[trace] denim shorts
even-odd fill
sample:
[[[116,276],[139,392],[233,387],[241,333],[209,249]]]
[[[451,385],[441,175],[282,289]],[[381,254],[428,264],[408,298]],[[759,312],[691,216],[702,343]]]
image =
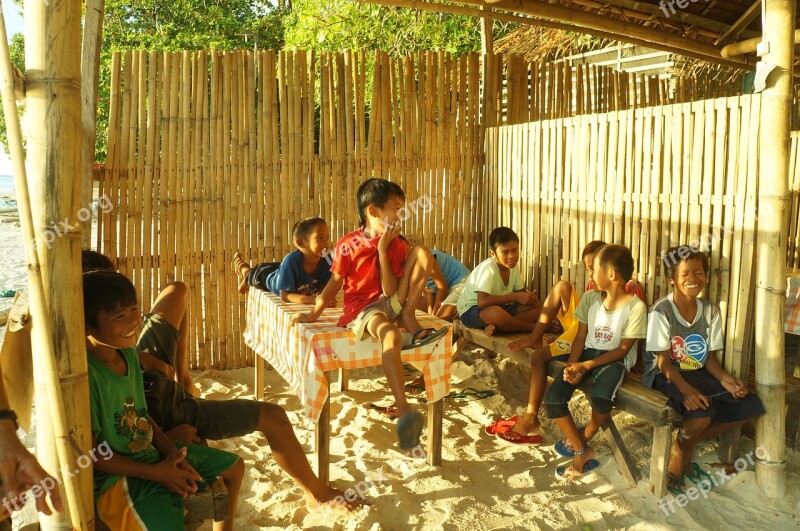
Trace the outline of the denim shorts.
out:
[[[666,403],[685,418],[711,418],[713,424],[720,424],[741,421],[760,416],[766,412],[758,396],[751,393],[742,398],[737,398],[731,395],[714,376],[704,368],[692,371],[680,371],[687,383],[710,399],[709,408],[690,411],[685,409],[683,393],[661,373],[657,373],[653,387],[667,396],[670,400]]]
[[[476,305],[474,305],[460,315],[460,319],[463,325],[469,328],[481,329],[487,326],[485,322],[480,317],[481,308]],[[499,306],[513,316],[517,314],[519,306],[518,303],[512,302]]]
[[[600,414],[610,413],[613,408],[614,399],[618,389],[622,383],[625,373],[625,367],[623,361],[616,361],[609,364],[603,365],[585,373],[581,382],[576,386],[566,382],[563,378],[563,369],[556,375],[552,384],[545,395],[544,402],[548,417],[552,419],[561,418],[569,415],[568,403],[575,390],[590,377],[592,384],[589,396],[590,402],[594,411]],[[587,361],[592,360],[608,352],[595,349],[584,349],[579,361]]]

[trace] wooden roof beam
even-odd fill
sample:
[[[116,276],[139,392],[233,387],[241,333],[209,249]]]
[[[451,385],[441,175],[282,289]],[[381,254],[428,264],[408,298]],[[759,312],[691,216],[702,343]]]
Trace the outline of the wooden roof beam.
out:
[[[722,58],[719,47],[692,39],[667,33],[639,25],[559,5],[548,4],[534,0],[492,0],[492,6],[497,10],[509,11],[572,26],[572,31],[576,30],[591,34],[601,32],[614,35],[613,39],[629,42],[633,39],[646,43],[649,47],[734,67],[752,69],[755,61],[751,58],[739,57],[727,59]],[[481,4],[480,0],[458,0],[459,2],[469,4]]]
[[[754,61],[750,58],[725,59],[721,57],[719,49],[710,44],[702,43],[686,38],[667,34],[637,25],[609,19],[581,11],[577,12],[582,16],[604,24],[591,25],[577,25],[572,20],[563,23],[557,19],[521,15],[538,15],[541,9],[537,7],[533,9],[516,7],[522,0],[505,1],[494,5],[508,11],[516,11],[516,15],[495,10],[480,10],[487,5],[482,0],[457,0],[463,4],[478,6],[470,8],[463,5],[448,5],[418,0],[355,0],[361,3],[416,9],[433,12],[467,15],[478,17],[489,16],[494,19],[567,31],[575,31],[613,40],[630,43],[741,69],[755,69]],[[533,2],[546,8],[557,7],[572,12],[577,10]],[[606,30],[601,27],[605,25],[613,29]],[[504,7],[507,2],[512,7]],[[626,30],[636,30],[634,34]],[[691,47],[684,46],[687,42]]]
[[[745,28],[751,24],[761,13],[761,8],[762,0],[756,0],[754,3],[727,31],[723,33],[715,43],[716,45],[720,45],[739,36]]]

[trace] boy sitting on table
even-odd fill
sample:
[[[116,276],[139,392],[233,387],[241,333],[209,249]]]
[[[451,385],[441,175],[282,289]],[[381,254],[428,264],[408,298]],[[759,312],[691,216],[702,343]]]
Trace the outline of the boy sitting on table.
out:
[[[406,399],[404,388],[404,373],[401,360],[402,341],[399,326],[413,333],[412,343],[406,347],[416,347],[439,338],[447,332],[445,327],[437,331],[423,330],[415,316],[416,306],[432,268],[432,256],[428,249],[419,245],[412,247],[399,237],[401,227],[398,213],[405,205],[404,191],[396,184],[383,179],[371,178],[360,185],[357,196],[361,227],[341,238],[336,245],[336,253],[332,268],[332,278],[317,299],[313,311],[295,316],[292,322],[309,323],[316,321],[344,284],[344,309],[338,325],[348,327],[359,341],[368,335],[381,341],[383,367],[396,402],[398,418],[397,433],[401,449],[407,450],[416,447],[419,443],[423,420],[421,414],[411,409]]]
[[[239,292],[243,294],[252,286],[281,297],[284,302],[314,304],[317,295],[331,278],[329,263],[326,257],[329,243],[329,230],[326,221],[319,217],[310,217],[299,221],[295,224],[292,231],[294,243],[297,249],[287,254],[280,263],[272,262],[261,263],[251,268],[238,251],[234,254],[233,265],[240,279]]]
[[[490,257],[479,264],[469,275],[463,291],[458,300],[458,311],[462,324],[470,328],[484,328],[486,335],[492,335],[496,329],[503,332],[532,332],[539,315],[541,308],[537,293],[525,291],[517,264],[519,260],[519,238],[513,230],[507,227],[497,227],[489,234]]]
[[[183,529],[184,511],[181,498],[197,491],[197,481],[212,481],[218,475],[222,477],[228,490],[229,502],[229,516],[226,520],[214,523],[214,530],[231,530],[245,465],[235,454],[198,445],[175,445],[149,417],[145,400],[141,371],[135,347],[140,317],[134,285],[121,274],[109,271],[92,271],[83,275],[83,289],[90,397],[92,444],[95,449],[101,441],[106,443],[114,453],[106,460],[98,460],[94,467],[94,491],[98,515],[111,529]]]

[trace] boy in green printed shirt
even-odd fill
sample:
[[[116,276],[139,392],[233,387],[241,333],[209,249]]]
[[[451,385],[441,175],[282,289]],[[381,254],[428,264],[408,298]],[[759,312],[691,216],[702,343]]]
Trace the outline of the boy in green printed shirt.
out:
[[[99,460],[95,465],[94,489],[98,515],[111,529],[142,530],[168,530],[183,529],[184,512],[181,498],[197,491],[197,482],[221,476],[229,493],[229,516],[226,520],[214,523],[214,531],[233,529],[233,518],[244,472],[243,462],[234,454],[197,445],[174,445],[148,416],[138,356],[135,349],[140,315],[134,287],[124,275],[109,271],[93,271],[83,274],[83,287],[87,342],[91,407],[93,447],[105,441],[114,453],[106,460]]]

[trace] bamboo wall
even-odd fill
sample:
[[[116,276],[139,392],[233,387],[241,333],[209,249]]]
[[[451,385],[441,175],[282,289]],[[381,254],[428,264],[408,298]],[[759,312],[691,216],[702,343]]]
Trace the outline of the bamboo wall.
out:
[[[230,260],[237,249],[252,261],[279,261],[292,247],[290,229],[296,220],[317,214],[328,220],[333,240],[357,227],[356,189],[362,181],[375,175],[397,181],[406,192],[407,205],[426,197],[405,223],[405,236],[454,255],[471,267],[486,257],[487,210],[498,206],[486,198],[489,174],[484,171],[486,129],[504,123],[568,117],[581,113],[630,108],[655,102],[667,96],[657,78],[615,76],[607,69],[542,65],[517,59],[471,54],[456,58],[438,51],[397,59],[377,51],[370,69],[364,53],[350,52],[317,55],[302,51],[177,52],[173,53],[130,51],[113,54],[107,163],[99,176],[100,193],[109,196],[114,209],[99,217],[97,249],[113,258],[139,289],[143,308],[150,308],[159,290],[170,281],[183,281],[190,288],[190,364],[195,368],[235,368],[252,364],[252,352],[243,345],[244,299],[238,295]],[[699,93],[684,91],[671,97],[690,97]],[[426,212],[419,206],[429,204],[433,210]]]
[[[581,288],[588,282],[581,260],[582,246],[594,239],[627,245],[632,251],[636,265],[635,276],[644,286],[648,305],[668,293],[660,253],[668,247],[697,241],[710,244],[711,272],[707,292],[711,300],[719,304],[725,328],[726,364],[738,374],[749,365],[751,329],[750,322],[758,175],[759,96],[746,96],[498,127],[487,131],[486,226],[508,225],[521,235],[522,265],[529,285],[545,294],[558,279],[568,279]]]

